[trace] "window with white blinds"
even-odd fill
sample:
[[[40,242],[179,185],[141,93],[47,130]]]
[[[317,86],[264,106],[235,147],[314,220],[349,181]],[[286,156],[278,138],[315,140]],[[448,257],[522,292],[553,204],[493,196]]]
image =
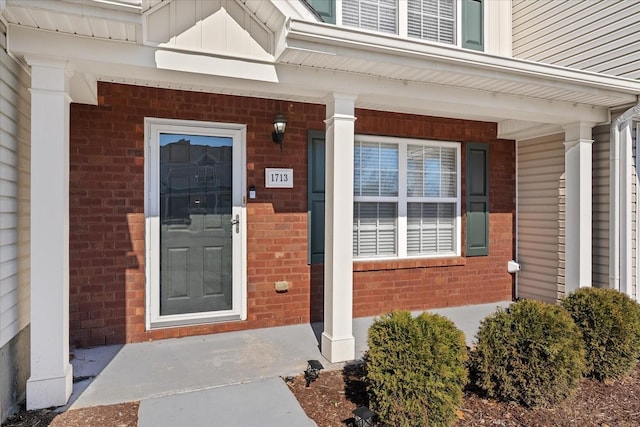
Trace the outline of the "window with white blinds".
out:
[[[458,201],[458,181],[459,175],[457,166],[458,162],[456,148],[443,146],[415,145],[407,145],[407,254],[412,255],[425,254],[454,253],[456,249],[455,242],[455,233],[456,205]]]
[[[367,136],[356,136],[354,148],[354,229],[353,236],[354,258],[393,258],[460,255],[460,144],[440,141],[420,141],[404,139]]]
[[[449,44],[456,44],[456,0],[408,0],[408,35],[412,37]]]
[[[373,141],[360,141],[355,144],[354,153],[354,255],[361,256],[397,255],[397,219],[399,163],[398,145]]]
[[[342,0],[342,24],[352,26],[383,32],[397,33],[397,4],[396,0]]]
[[[404,37],[410,37],[447,44],[458,45],[461,16],[464,5],[460,0],[336,0],[339,12],[337,21],[343,25],[352,26],[376,31],[397,34]],[[481,34],[482,24],[481,16],[475,16],[482,12],[481,2],[471,13],[467,13],[469,22],[466,24],[471,25]],[[480,2],[483,0],[474,0]]]

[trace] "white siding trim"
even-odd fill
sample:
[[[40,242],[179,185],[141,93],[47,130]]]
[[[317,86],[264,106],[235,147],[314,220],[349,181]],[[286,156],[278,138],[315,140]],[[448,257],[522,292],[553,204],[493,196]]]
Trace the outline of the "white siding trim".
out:
[[[638,264],[640,260],[638,256],[640,237],[640,211],[638,208],[639,203],[638,196],[639,191],[638,157],[638,138],[640,134],[640,122],[632,122],[632,139],[633,155],[632,180],[632,228],[633,232],[632,253],[632,286],[631,295],[634,300],[639,301],[640,299],[639,291],[640,287],[640,277],[639,273],[640,269]]]
[[[621,261],[620,268],[620,291],[632,297],[632,242],[633,238],[632,231],[632,182],[633,178],[632,173],[633,166],[632,161],[632,138],[631,134],[632,122],[629,120],[620,126],[620,137],[619,141],[620,147],[620,210],[622,215],[620,223],[620,257]]]
[[[634,120],[640,118],[640,103],[623,113],[612,121],[610,129],[611,134],[610,153],[611,162],[610,167],[611,180],[610,185],[610,203],[611,207],[610,220],[610,287],[631,295],[632,291],[633,259],[632,233],[634,224],[632,201],[633,182],[637,180],[633,170],[632,132]]]

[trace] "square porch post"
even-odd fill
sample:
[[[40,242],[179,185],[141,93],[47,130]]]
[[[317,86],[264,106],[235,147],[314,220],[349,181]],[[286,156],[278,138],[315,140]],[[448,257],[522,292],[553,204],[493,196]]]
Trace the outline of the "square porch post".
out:
[[[353,279],[353,186],[354,148],[355,96],[335,94],[326,104],[325,181],[325,244],[324,267],[324,329],[321,342],[321,353],[331,362],[339,362],[355,359],[355,341],[352,331]]]
[[[69,125],[70,110],[69,83],[70,73],[66,61],[61,61],[27,58],[31,71],[31,218],[30,251],[31,263],[30,314],[31,318],[30,377],[27,383],[27,410],[65,405],[72,391],[72,368],[69,362]]]
[[[565,126],[565,269],[565,295],[573,292],[582,287],[590,287],[592,283],[592,148],[593,141],[592,136],[593,123],[580,122]]]

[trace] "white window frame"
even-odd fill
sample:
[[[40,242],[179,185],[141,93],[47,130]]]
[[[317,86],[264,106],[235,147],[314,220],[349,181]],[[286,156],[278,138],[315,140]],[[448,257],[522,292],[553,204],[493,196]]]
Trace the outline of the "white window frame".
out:
[[[412,40],[421,41],[427,43],[432,43],[444,46],[453,47],[461,47],[462,33],[462,4],[461,0],[455,0],[456,4],[455,31],[455,38],[456,42],[453,44],[413,37],[409,37],[408,32],[408,4],[406,0],[396,0],[397,8],[397,20],[396,25],[397,31],[397,35],[404,38],[409,38]],[[342,11],[343,5],[343,0],[336,0],[336,25],[343,26],[343,15]],[[376,31],[363,28],[357,28],[360,30],[380,34],[393,35],[390,33]],[[358,27],[346,26],[350,28],[356,28]]]
[[[354,261],[367,261],[409,259],[438,258],[457,257],[461,256],[461,147],[461,142],[456,142],[421,139],[403,138],[356,134],[353,142],[393,144],[398,144],[398,196],[354,196],[354,202],[396,202],[397,206],[396,244],[397,254],[392,256],[387,255],[362,257],[354,255]],[[418,145],[434,147],[456,148],[456,198],[428,197],[407,197],[407,145]],[[456,203],[454,227],[455,225],[455,251],[439,254],[423,254],[409,255],[407,251],[407,232],[408,228],[407,213],[407,207],[409,202],[414,203]]]
[[[203,324],[247,319],[247,288],[246,267],[247,263],[246,240],[247,233],[246,216],[246,124],[236,124],[154,118],[145,118],[145,246],[146,250],[145,287],[145,325],[147,330],[169,327]],[[240,223],[240,233],[234,233],[233,256],[233,301],[231,310],[169,315],[160,315],[160,244],[159,240],[160,220],[159,166],[160,160],[160,152],[159,137],[160,133],[171,133],[229,137],[233,139],[233,143],[232,216],[238,216]]]

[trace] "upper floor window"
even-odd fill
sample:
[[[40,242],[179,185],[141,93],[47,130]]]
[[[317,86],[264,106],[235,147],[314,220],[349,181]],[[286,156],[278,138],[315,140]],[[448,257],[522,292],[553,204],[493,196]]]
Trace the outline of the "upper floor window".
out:
[[[456,21],[457,13],[455,0],[408,0],[408,36],[450,44],[456,44]]]
[[[397,33],[397,7],[396,0],[342,0],[342,21],[343,25],[353,26],[378,31],[392,33]]]
[[[437,42],[482,51],[483,47],[483,0],[308,0],[326,22],[355,27]]]

